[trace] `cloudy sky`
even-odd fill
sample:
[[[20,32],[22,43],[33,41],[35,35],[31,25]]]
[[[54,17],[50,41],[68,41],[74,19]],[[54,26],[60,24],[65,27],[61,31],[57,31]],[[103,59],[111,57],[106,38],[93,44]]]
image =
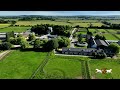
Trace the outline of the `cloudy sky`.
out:
[[[62,16],[66,16],[79,15],[120,15],[120,11],[0,11],[0,16],[4,16],[5,14],[5,16],[16,15],[49,15],[52,16],[50,15],[54,16],[58,15]]]

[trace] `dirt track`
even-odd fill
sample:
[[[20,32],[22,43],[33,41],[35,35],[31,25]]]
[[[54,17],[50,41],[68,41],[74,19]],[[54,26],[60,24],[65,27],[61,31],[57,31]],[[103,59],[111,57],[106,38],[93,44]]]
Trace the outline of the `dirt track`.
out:
[[[10,50],[6,50],[8,51],[5,51],[1,53],[0,54],[0,60],[9,53],[12,51]]]

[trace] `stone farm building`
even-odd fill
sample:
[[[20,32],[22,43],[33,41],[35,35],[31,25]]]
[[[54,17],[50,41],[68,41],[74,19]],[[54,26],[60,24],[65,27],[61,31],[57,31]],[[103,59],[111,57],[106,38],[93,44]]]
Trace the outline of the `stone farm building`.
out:
[[[93,49],[89,48],[85,49],[81,48],[69,48],[63,47],[62,50],[62,54],[66,54],[75,55],[81,55],[92,56],[93,52],[96,52],[99,53],[104,51],[102,49],[96,50],[98,49]]]

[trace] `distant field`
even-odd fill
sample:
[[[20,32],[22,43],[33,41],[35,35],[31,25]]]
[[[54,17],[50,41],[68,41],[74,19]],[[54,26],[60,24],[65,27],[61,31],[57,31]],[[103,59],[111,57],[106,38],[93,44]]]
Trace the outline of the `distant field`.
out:
[[[103,24],[99,22],[100,23],[90,23],[94,26],[102,27],[100,26],[105,25]]]
[[[0,24],[0,28],[3,28],[9,26],[11,24]]]
[[[12,20],[17,21],[19,19],[3,19],[6,20]]]
[[[32,28],[30,27],[7,27],[9,28],[0,29],[0,32],[12,32],[10,31],[18,32],[22,32],[27,31],[25,30]]]
[[[106,38],[108,40],[119,40],[117,38],[112,35],[108,33],[107,34],[103,34]]]
[[[108,22],[115,24],[120,24],[120,20],[109,20]]]
[[[69,25],[71,24],[66,22],[62,21],[64,22],[59,22],[48,20],[37,20],[35,21],[19,21],[15,24],[18,25],[31,25],[44,24],[49,24],[62,25]]]
[[[118,39],[109,33],[104,29],[89,29],[89,31],[93,33],[94,36],[98,34],[99,35],[107,37],[106,38],[106,39],[111,40],[118,40]],[[117,32],[115,30],[111,29],[109,29],[110,32],[115,33]],[[116,35],[117,35],[118,34],[116,34]]]
[[[120,39],[120,34],[116,34],[116,37],[117,35]]]
[[[48,20],[37,20],[33,21],[19,21],[15,24],[18,25],[31,25],[44,24],[49,24],[62,25],[69,25],[73,26],[80,25],[82,27],[88,27],[90,25],[90,21],[88,20],[89,21],[85,20],[68,20],[70,21],[66,20],[58,20],[54,21]],[[103,25],[103,24],[99,22],[95,23],[97,21],[92,20],[94,21],[91,20],[92,23],[93,21],[92,25],[93,23],[93,26],[99,26]],[[86,22],[86,23],[85,24],[85,22]]]

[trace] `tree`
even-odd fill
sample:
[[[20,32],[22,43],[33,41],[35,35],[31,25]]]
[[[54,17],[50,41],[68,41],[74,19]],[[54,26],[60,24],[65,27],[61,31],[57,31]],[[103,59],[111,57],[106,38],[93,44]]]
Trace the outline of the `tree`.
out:
[[[81,42],[82,40],[82,36],[81,32],[78,36],[78,41]]]
[[[10,37],[9,33],[6,33],[6,41],[9,42]]]
[[[34,43],[34,49],[36,49],[40,48],[40,46],[41,44],[39,39],[36,39]]]
[[[116,43],[112,43],[108,46],[108,50],[109,48],[111,52],[115,54],[115,55],[119,53],[120,49],[118,44]]]
[[[60,37],[59,35],[58,40],[59,48],[66,47],[69,45],[70,45],[70,41],[69,38],[62,36]]]
[[[50,40],[45,44],[44,49],[48,49],[46,50],[51,51],[54,49],[57,49],[59,45],[58,42],[58,40],[56,39],[52,39]]]
[[[9,42],[10,38],[11,37],[15,38],[14,31],[10,32],[7,32],[6,35],[6,41]]]
[[[17,36],[18,37],[22,37],[22,34],[19,33]]]
[[[101,36],[97,34],[95,37],[95,39],[98,39],[105,40],[107,39],[103,36]]]
[[[25,49],[25,48],[29,47],[29,43],[26,41],[22,41],[20,42],[21,48],[21,49]]]
[[[31,33],[33,34],[29,34],[29,39],[28,40],[30,41],[35,40],[35,34]]]
[[[11,49],[12,46],[11,43],[7,42],[2,42],[4,43],[0,44],[0,49],[3,50],[7,50]]]

